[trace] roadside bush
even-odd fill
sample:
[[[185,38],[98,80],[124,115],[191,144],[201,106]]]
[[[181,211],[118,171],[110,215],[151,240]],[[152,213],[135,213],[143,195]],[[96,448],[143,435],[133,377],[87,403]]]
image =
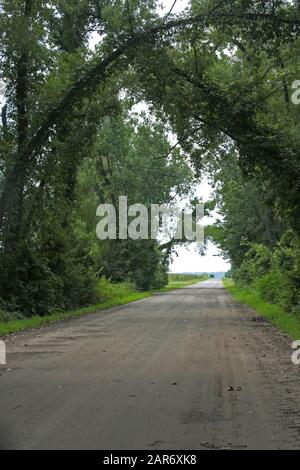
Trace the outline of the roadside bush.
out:
[[[239,284],[251,286],[259,293],[262,298],[268,302],[280,305],[285,311],[300,315],[300,245],[299,238],[292,230],[288,230],[282,237],[276,248],[272,251],[263,245],[252,245],[240,267],[235,272],[235,279]]]
[[[282,237],[273,254],[272,265],[272,272],[279,272],[280,281],[278,285],[278,294],[277,301],[283,309],[289,312],[293,311],[296,306],[300,303],[300,248],[298,236],[292,231],[288,230]]]
[[[59,278],[50,270],[42,256],[38,256],[34,253],[30,252],[26,246],[24,246],[10,258],[6,255],[5,262],[0,260],[0,296],[2,299],[5,311],[17,311],[28,317],[36,314],[45,315],[56,309],[62,307],[61,301],[62,301],[61,293],[63,284]],[[14,280],[13,284],[11,281],[12,277]]]
[[[254,287],[258,292],[263,299],[271,303],[277,303],[280,299],[280,294],[282,278],[279,273],[275,271],[276,272],[269,272],[254,281]]]
[[[163,256],[155,240],[140,240],[136,241],[130,240],[107,240],[102,247],[102,255],[101,262],[103,267],[102,274],[114,282],[121,282],[128,281],[136,285],[139,290],[149,290],[162,287],[167,284],[168,279],[167,274],[168,266],[163,264]]]
[[[6,323],[13,320],[18,320],[26,318],[21,313],[14,310],[14,307],[11,303],[10,308],[11,309],[7,309],[8,305],[0,298],[0,323]]]
[[[291,313],[295,316],[297,316],[300,320],[300,303],[299,303],[293,307],[292,308]]]
[[[165,268],[162,264],[158,264],[154,273],[152,281],[150,285],[148,286],[152,289],[158,289],[163,287],[167,285],[168,283],[168,274]]]
[[[235,270],[235,279],[241,284],[247,285],[252,283],[260,277],[266,274],[269,270],[271,265],[272,253],[270,249],[264,245],[260,244],[253,244],[249,250],[246,254],[243,262],[239,268]]]
[[[43,253],[25,245],[10,258],[5,256],[5,262],[0,259],[0,295],[2,299],[4,311],[17,311],[28,317],[35,315],[45,316],[56,311],[73,309],[97,302],[96,278],[91,267],[77,260],[74,254],[67,250],[68,246],[52,246],[51,256],[46,256],[45,251],[50,247],[45,247]],[[10,281],[13,277],[14,282]]]
[[[133,283],[129,282],[115,283],[112,282],[104,276],[99,279],[97,288],[100,301],[106,301],[116,297],[124,297],[133,293],[137,291],[136,287]]]

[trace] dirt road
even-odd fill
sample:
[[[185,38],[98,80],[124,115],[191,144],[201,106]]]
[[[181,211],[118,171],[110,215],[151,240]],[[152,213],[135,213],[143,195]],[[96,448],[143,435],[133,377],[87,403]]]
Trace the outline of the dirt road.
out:
[[[8,363],[0,372],[0,447],[23,449],[239,449],[287,449],[300,448],[300,367],[291,363],[291,341],[268,324],[255,320],[255,313],[237,304],[217,281],[207,281],[187,288],[162,294],[128,305],[17,336],[7,340]]]

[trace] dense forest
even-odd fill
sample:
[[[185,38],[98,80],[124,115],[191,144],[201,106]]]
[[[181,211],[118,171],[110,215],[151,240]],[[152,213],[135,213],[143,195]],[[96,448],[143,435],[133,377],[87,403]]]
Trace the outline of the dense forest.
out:
[[[217,208],[220,215],[217,223],[207,229],[207,240],[213,240],[232,264],[232,275],[237,282],[252,286],[268,301],[281,304],[288,312],[300,312],[300,98],[296,84],[300,77],[300,5],[298,1],[276,0],[191,0],[189,8],[178,16],[171,10],[162,14],[157,0],[2,0],[0,8],[1,112],[0,147],[0,310],[30,315],[70,309],[97,302],[101,293],[101,278],[130,283],[142,291],[166,285],[171,253],[176,249],[175,240],[161,244],[156,240],[98,240],[96,236],[96,208],[101,203],[110,202],[117,206],[119,195],[127,195],[130,202],[143,204],[168,203],[177,198],[192,198],[195,182],[208,174],[214,189],[214,197],[206,206],[207,214]],[[91,38],[96,38],[96,47],[91,47]]]

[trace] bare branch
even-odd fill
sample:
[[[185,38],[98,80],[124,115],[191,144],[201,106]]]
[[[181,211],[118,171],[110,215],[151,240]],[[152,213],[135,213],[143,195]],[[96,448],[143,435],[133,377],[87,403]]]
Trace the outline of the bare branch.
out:
[[[166,14],[165,18],[169,16],[172,12],[177,2],[177,0],[174,0],[173,4],[172,4],[171,8],[167,14]]]

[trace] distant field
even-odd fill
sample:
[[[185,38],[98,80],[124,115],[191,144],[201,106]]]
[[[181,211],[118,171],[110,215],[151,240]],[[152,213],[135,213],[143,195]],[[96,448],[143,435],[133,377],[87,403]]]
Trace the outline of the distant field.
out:
[[[158,290],[161,292],[166,292],[179,288],[181,288],[209,279],[209,276],[205,274],[200,275],[184,274],[169,274],[169,280],[168,285]]]
[[[170,282],[179,281],[183,281],[196,280],[198,279],[200,281],[209,277],[207,274],[198,274],[200,275],[194,274],[176,274],[171,273],[168,275],[169,279],[169,284]]]

